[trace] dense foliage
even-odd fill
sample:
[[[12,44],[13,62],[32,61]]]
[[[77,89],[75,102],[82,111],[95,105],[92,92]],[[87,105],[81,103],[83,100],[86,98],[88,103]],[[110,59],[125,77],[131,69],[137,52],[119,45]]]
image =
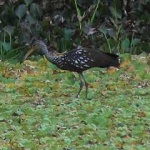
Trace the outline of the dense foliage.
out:
[[[140,1],[140,0],[133,1],[131,0],[88,0],[90,1],[82,0],[55,0],[49,1],[43,0],[39,1],[29,0],[6,0],[8,1],[1,0],[0,5],[0,43],[1,59],[5,58],[12,57],[18,58],[24,50],[26,48],[25,44],[29,43],[33,37],[45,39],[54,47],[61,51],[68,50],[74,46],[80,44],[87,47],[96,47],[104,49],[106,51],[110,51],[122,53],[126,52],[133,53],[149,52],[150,50],[149,44],[150,26],[149,18],[150,4],[149,0]]]

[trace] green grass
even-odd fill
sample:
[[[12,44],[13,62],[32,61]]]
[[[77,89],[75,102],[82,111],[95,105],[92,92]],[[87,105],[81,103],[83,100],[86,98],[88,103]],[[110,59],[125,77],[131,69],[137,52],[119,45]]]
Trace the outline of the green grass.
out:
[[[85,91],[83,90],[79,99],[75,99],[79,86],[79,82],[77,74],[57,69],[51,64],[43,59],[39,59],[37,62],[33,61],[25,61],[24,64],[14,64],[11,62],[1,62],[0,65],[0,143],[0,149],[5,150],[15,149],[20,150],[25,149],[38,150],[36,149],[55,150],[85,150],[89,149],[100,150],[118,150],[122,149],[127,150],[149,150],[150,144],[149,140],[150,138],[150,87],[150,80],[149,67],[146,63],[146,59],[142,57],[137,57],[133,56],[132,61],[125,61],[120,70],[116,72],[110,71],[107,74],[107,71],[103,69],[93,69],[89,70],[84,73],[86,79],[89,83],[89,92],[88,96],[90,100],[84,99]]]

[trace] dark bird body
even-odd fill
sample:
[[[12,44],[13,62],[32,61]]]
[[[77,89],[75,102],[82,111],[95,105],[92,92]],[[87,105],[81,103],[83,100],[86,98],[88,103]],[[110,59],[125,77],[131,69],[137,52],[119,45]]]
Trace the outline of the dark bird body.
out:
[[[77,97],[78,97],[84,85],[86,88],[86,98],[87,96],[88,85],[84,78],[83,73],[85,70],[95,67],[107,68],[111,66],[115,67],[119,67],[120,63],[119,62],[119,56],[114,54],[107,53],[99,50],[95,50],[86,48],[79,46],[77,48],[65,53],[59,53],[55,51],[52,50],[48,51],[48,49],[46,45],[43,41],[39,40],[34,43],[34,46],[41,51],[43,55],[45,55],[47,59],[61,69],[76,72],[79,74],[80,78],[80,88],[78,92]],[[24,59],[26,59],[31,52],[36,49],[33,49],[26,54]]]

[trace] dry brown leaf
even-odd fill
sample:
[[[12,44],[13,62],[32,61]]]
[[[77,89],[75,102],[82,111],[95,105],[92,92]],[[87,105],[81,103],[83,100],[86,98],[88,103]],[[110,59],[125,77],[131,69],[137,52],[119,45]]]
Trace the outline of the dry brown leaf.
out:
[[[119,70],[118,68],[114,67],[109,67],[107,70],[108,75],[109,74],[112,74]]]

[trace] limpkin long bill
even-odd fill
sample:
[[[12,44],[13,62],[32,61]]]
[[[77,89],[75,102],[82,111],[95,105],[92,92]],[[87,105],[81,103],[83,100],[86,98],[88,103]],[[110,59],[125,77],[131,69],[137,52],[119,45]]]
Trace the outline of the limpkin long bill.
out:
[[[58,67],[63,70],[67,70],[71,71],[76,72],[79,74],[80,80],[80,87],[76,97],[79,97],[81,91],[84,85],[86,89],[86,97],[87,99],[88,89],[88,85],[83,75],[83,71],[84,71],[90,68],[95,67],[107,68],[112,66],[118,68],[120,64],[119,60],[119,56],[115,54],[112,54],[108,53],[98,50],[85,48],[80,46],[78,47],[77,48],[65,53],[59,53],[55,51],[51,50],[49,52],[47,45],[41,40],[36,40],[33,45],[34,45],[26,54],[24,57],[24,61],[33,51],[37,50],[41,50],[40,51],[50,62],[54,64]]]

